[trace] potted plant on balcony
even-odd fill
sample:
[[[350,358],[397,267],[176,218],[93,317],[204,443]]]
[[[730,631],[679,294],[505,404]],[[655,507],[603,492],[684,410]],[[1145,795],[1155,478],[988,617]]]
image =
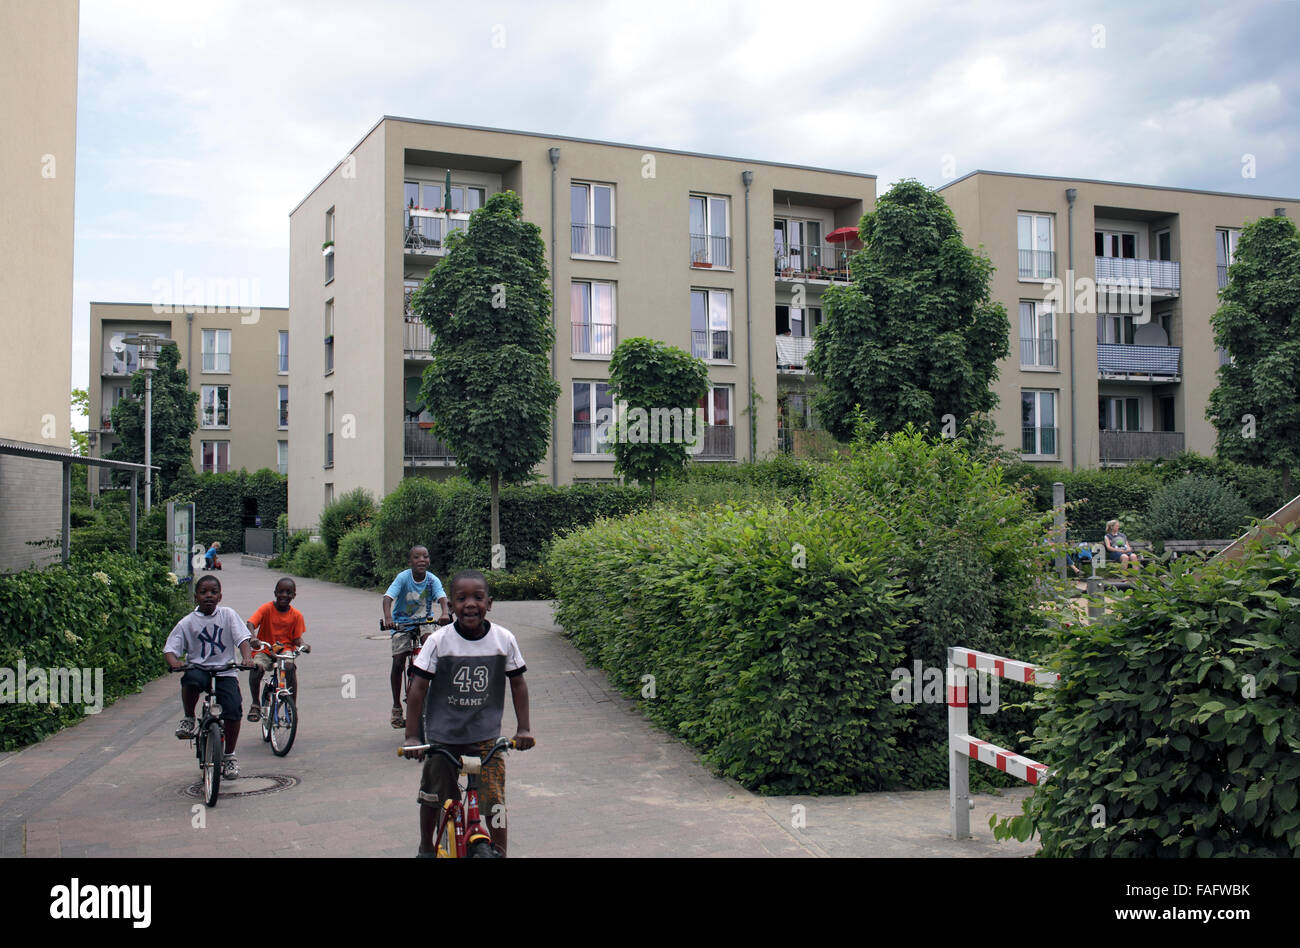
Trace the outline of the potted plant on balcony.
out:
[[[711,268],[713,264],[708,261],[708,252],[706,248],[700,248],[692,251],[692,267]]]
[[[327,240],[322,245],[322,255],[327,256],[333,253],[334,241],[332,240]]]

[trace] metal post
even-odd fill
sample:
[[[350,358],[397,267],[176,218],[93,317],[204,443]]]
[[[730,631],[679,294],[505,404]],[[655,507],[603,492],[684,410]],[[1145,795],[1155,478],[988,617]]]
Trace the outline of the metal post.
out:
[[[1065,488],[1063,482],[1053,482],[1054,530],[1057,542],[1063,544],[1066,538],[1065,519]],[[1066,558],[1063,554],[1056,558],[1056,568],[1059,576],[1064,580],[1066,573]]]
[[[66,565],[70,558],[70,511],[71,489],[71,462],[65,460],[62,464],[62,490],[61,533],[62,539],[61,548],[62,562]]]
[[[133,471],[132,476],[130,509],[129,518],[131,551],[137,552],[137,513],[138,473]]]
[[[950,812],[953,838],[959,840],[970,838],[969,762],[967,756],[953,746],[956,735],[968,734],[968,681],[965,668],[955,665],[951,649],[948,653],[947,690],[950,775]]]
[[[146,385],[146,399],[145,454],[144,462],[146,467],[145,478],[145,510],[147,514],[151,508],[151,495],[152,473],[149,469],[151,465],[151,427],[152,423],[151,406],[151,381],[152,371],[145,369]]]
[[[1095,574],[1087,579],[1087,594],[1089,598],[1089,602],[1087,608],[1088,618],[1100,618],[1104,613],[1104,603],[1097,601],[1093,601],[1094,597],[1100,597],[1102,594],[1102,585],[1100,580]]]

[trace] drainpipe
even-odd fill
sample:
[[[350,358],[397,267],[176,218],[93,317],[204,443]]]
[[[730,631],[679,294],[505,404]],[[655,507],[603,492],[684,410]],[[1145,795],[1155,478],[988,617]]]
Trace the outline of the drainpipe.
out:
[[[745,189],[745,280],[746,302],[746,362],[748,383],[747,392],[749,426],[749,462],[754,462],[756,449],[756,420],[754,416],[751,320],[751,274],[750,251],[750,189],[753,178],[753,172],[745,169],[742,173],[742,179]]]
[[[192,349],[192,341],[194,313],[191,311],[186,312],[187,328],[186,367],[188,383],[194,387],[196,374],[193,370]],[[191,453],[193,456],[193,437],[191,440]],[[199,466],[201,470],[201,462]]]
[[[1074,286],[1070,285],[1065,292],[1069,326],[1070,356],[1070,416],[1071,436],[1070,469],[1076,469],[1077,435],[1076,416],[1075,329]],[[1077,196],[1077,189],[1070,188],[1065,191],[1068,204],[1068,257],[1067,274],[1072,285],[1074,279],[1073,239],[1073,221],[1074,207]]]
[[[556,269],[557,239],[556,232],[557,175],[560,152],[559,147],[551,147],[548,154],[551,165],[551,260],[552,319],[553,329],[556,324],[554,315],[557,296]],[[552,435],[551,444],[552,466],[552,486],[558,486],[558,406],[552,417]],[[557,369],[558,329],[553,335],[552,357],[551,361],[552,377],[558,379]]]

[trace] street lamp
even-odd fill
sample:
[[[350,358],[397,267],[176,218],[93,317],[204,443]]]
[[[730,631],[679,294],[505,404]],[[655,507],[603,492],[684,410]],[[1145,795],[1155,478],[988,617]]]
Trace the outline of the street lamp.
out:
[[[147,470],[151,464],[152,390],[152,374],[157,366],[157,357],[163,345],[175,345],[175,340],[151,333],[140,333],[126,337],[121,341],[125,344],[137,346],[139,351],[140,366],[145,375],[146,384],[145,401],[145,448],[144,463],[146,467],[145,498],[145,510],[147,514],[151,508],[152,471]]]

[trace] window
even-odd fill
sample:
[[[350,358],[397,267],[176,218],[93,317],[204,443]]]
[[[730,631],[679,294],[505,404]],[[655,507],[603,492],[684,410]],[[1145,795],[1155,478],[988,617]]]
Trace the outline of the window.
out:
[[[1095,256],[1128,259],[1137,259],[1137,234],[1131,233],[1103,230],[1097,230],[1094,235],[1095,247]]]
[[[698,407],[704,411],[705,422],[708,426],[729,427],[733,426],[732,409],[732,385],[716,385],[711,388],[710,393],[701,399]]]
[[[571,183],[571,254],[610,257],[614,257],[614,187],[607,184]]]
[[[730,305],[730,295],[728,291],[716,290],[691,290],[691,320],[692,354],[707,361],[731,362]]]
[[[288,471],[288,443],[285,439],[277,442],[277,462],[278,472],[282,475],[287,475]]]
[[[1022,300],[1020,304],[1020,344],[1022,368],[1057,368],[1057,341],[1055,336],[1054,313],[1048,303]]]
[[[689,195],[690,255],[691,265],[701,267],[730,267],[729,207],[729,198],[703,195]]]
[[[334,484],[331,482],[324,484],[324,505],[328,506],[334,502]]]
[[[1018,237],[1019,275],[1020,279],[1051,279],[1054,275],[1055,269],[1053,235],[1053,219],[1051,215],[1018,214]]]
[[[708,458],[735,458],[735,431],[732,400],[733,394],[733,387],[729,385],[714,385],[698,406],[702,413],[706,425],[697,457]]]
[[[1175,396],[1171,395],[1161,395],[1158,400],[1159,411],[1161,419],[1160,431],[1172,432],[1176,431],[1175,403]]]
[[[1046,391],[1022,390],[1022,454],[1033,456],[1055,457],[1057,452],[1057,430],[1055,416],[1055,391]]]
[[[202,385],[201,390],[201,428],[226,428],[230,427],[229,416],[229,385]]]
[[[325,406],[324,423],[325,427],[324,438],[324,467],[332,469],[334,462],[334,428],[333,424],[334,402],[333,392],[326,392],[325,397]]]
[[[279,374],[288,374],[288,331],[278,331],[278,338],[277,365]]]
[[[334,266],[335,212],[332,206],[325,214],[325,245],[323,249],[325,261],[325,284],[330,283],[334,278]]]
[[[1157,259],[1161,261],[1172,261],[1171,248],[1171,234],[1170,230],[1166,229],[1156,233]]]
[[[820,307],[792,307],[779,304],[775,307],[776,315],[776,331],[778,335],[788,334],[796,338],[810,338],[814,335],[816,328],[822,324],[822,311]]]
[[[1100,397],[1099,402],[1099,426],[1100,430],[1135,431],[1142,431],[1140,415],[1140,399],[1136,397]]]
[[[1135,332],[1134,316],[1105,315],[1101,313],[1098,317],[1098,342],[1104,344],[1117,344],[1130,345],[1134,344]]]
[[[1218,285],[1220,289],[1226,287],[1228,282],[1228,269],[1234,261],[1241,230],[1224,228],[1216,229],[1216,248]]]
[[[782,275],[792,275],[796,273],[813,273],[823,266],[823,256],[824,248],[821,242],[822,222],[816,221],[775,218],[774,223],[774,248],[777,271]]]
[[[615,284],[604,282],[574,281],[571,286],[571,314],[572,354],[610,355],[613,351],[615,332]]]
[[[334,371],[334,302],[331,298],[325,305],[324,328],[324,374],[329,375]]]
[[[282,385],[278,387],[278,428],[288,428],[288,395],[289,389],[287,385]]]
[[[231,330],[206,329],[201,331],[202,361],[202,371],[206,373],[230,373],[231,337]]]
[[[482,207],[485,201],[485,189],[478,187],[468,187],[453,185],[450,190],[450,204],[452,211],[470,213]]]
[[[609,427],[613,419],[613,400],[607,381],[574,381],[573,386],[573,456],[612,455],[609,437]]]
[[[135,334],[134,331],[113,332],[108,341],[109,353],[111,357],[107,371],[110,375],[132,375],[139,367],[138,346],[125,343],[124,338]]]
[[[202,461],[202,472],[225,473],[229,471],[230,467],[229,449],[230,443],[226,441],[202,441],[201,445]]]

